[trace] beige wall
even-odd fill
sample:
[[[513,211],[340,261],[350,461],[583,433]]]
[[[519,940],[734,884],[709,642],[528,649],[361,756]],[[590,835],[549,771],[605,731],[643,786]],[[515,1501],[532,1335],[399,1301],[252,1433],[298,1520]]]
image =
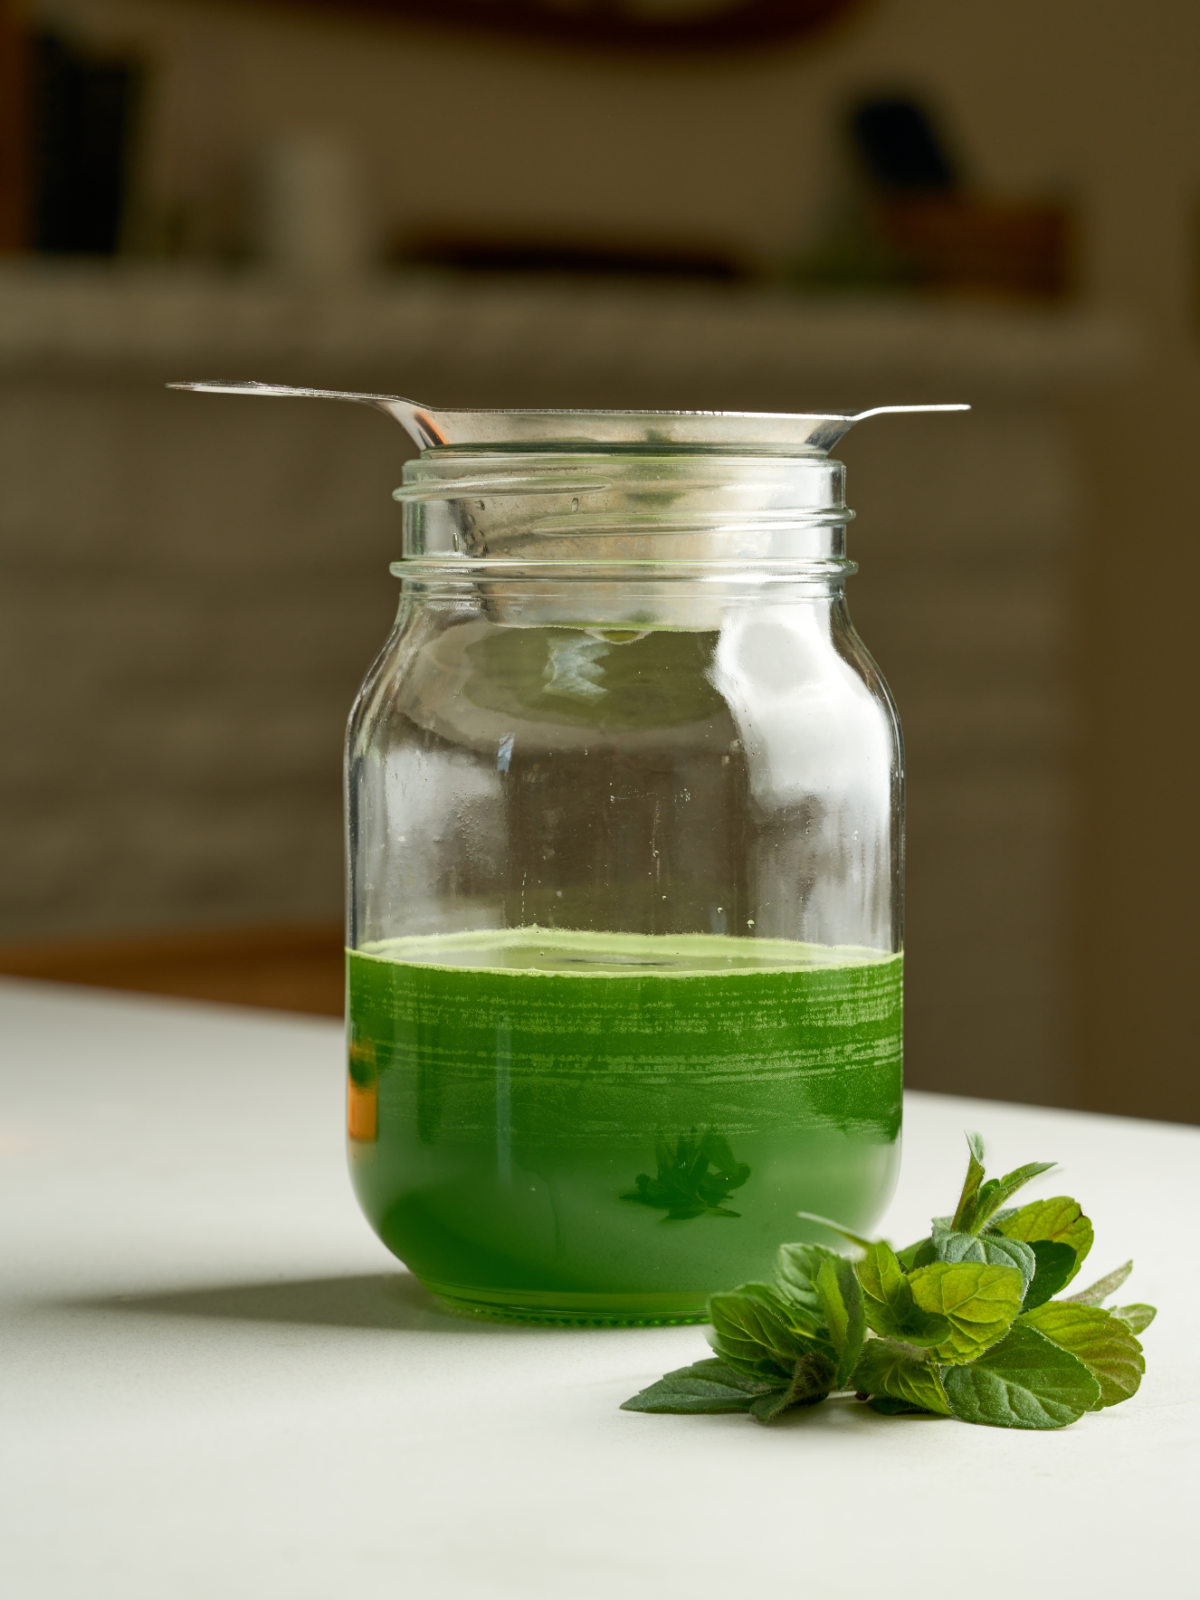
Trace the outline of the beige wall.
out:
[[[142,178],[148,217],[169,194],[207,206],[218,236],[249,152],[280,132],[332,129],[362,152],[379,227],[456,223],[554,225],[716,239],[766,263],[782,260],[818,227],[830,191],[832,118],[844,94],[865,84],[914,83],[942,107],[981,183],[998,192],[1068,192],[1080,211],[1082,290],[1089,303],[1125,314],[1141,331],[1146,355],[1138,376],[1078,407],[1078,447],[1094,503],[1077,575],[1079,675],[1086,684],[1087,733],[1078,759],[1085,800],[1078,850],[1078,1065],[1093,1104],[1127,1104],[1131,1077],[1148,1113],[1200,1115],[1196,1039],[1185,996],[1195,984],[1195,914],[1200,873],[1194,778],[1194,607],[1200,564],[1200,487],[1194,463],[1199,412],[1196,227],[1200,196],[1200,4],[1183,0],[883,0],[810,46],[693,62],[642,61],[303,15],[284,33],[276,11],[145,0],[43,0],[43,9],[71,13],[106,36],[168,49],[153,114],[156,137]]]

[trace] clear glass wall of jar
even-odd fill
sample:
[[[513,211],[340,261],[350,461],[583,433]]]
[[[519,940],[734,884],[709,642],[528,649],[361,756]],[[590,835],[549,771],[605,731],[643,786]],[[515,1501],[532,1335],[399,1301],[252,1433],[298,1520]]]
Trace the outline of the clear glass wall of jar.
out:
[[[656,447],[524,445],[507,448],[430,447],[405,472],[400,614],[359,695],[348,734],[350,1159],[358,1199],[380,1238],[436,1294],[458,1309],[535,1319],[646,1322],[699,1318],[712,1291],[769,1276],[779,1244],[806,1235],[796,1211],[818,1212],[861,1231],[878,1218],[895,1182],[901,1109],[902,751],[894,705],[847,612],[843,468],[822,453]]]

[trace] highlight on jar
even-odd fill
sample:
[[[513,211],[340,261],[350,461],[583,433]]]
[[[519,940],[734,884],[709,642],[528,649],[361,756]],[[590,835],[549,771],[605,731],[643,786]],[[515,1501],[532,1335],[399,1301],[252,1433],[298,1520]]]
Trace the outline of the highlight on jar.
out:
[[[397,619],[358,693],[346,740],[348,1141],[353,1188],[377,1236],[445,1306],[468,1314],[536,1321],[637,1324],[702,1320],[712,1292],[768,1273],[780,1243],[822,1233],[796,1212],[818,1213],[867,1232],[884,1210],[897,1178],[901,1134],[904,778],[899,718],[885,681],[849,619],[844,467],[828,453],[857,421],[890,412],[967,410],[961,405],[802,413],[451,410],[389,396],[210,381],[176,388],[360,401],[401,422],[421,451],[404,469]]]

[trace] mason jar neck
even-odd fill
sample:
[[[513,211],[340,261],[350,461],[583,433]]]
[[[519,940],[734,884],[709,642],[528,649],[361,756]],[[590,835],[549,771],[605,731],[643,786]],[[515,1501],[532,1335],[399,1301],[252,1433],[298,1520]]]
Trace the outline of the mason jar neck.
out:
[[[431,449],[409,464],[396,498],[404,505],[403,559],[393,566],[410,601],[469,596],[498,620],[515,625],[711,628],[745,605],[802,599],[832,604],[855,569],[845,554],[844,467],[821,454],[787,455],[655,447],[631,449]]]
[[[436,448],[406,465],[404,485],[394,493],[404,508],[403,564],[468,565],[473,568],[591,566],[717,567],[740,572],[750,566],[824,569],[846,576],[845,527],[853,514],[844,503],[844,467],[823,455],[782,455],[653,448],[520,450]]]

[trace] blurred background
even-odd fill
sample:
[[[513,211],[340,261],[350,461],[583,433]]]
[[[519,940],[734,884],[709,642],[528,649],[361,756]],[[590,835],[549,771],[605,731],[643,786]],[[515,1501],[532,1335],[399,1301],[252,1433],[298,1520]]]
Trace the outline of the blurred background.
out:
[[[809,409],[929,400],[972,402],[970,418],[876,421],[847,439],[856,621],[894,688],[907,732],[910,784],[908,1077],[915,1087],[1200,1121],[1195,914],[1200,892],[1194,620],[1200,521],[1200,7],[1192,0],[1010,0],[1002,6],[922,0],[0,0],[0,728],[0,972],[331,1013],[341,1009],[340,743],[346,711],[394,613],[399,514],[388,498],[409,448],[399,429],[360,409],[168,394],[164,380],[221,376],[410,393],[443,404]]]

